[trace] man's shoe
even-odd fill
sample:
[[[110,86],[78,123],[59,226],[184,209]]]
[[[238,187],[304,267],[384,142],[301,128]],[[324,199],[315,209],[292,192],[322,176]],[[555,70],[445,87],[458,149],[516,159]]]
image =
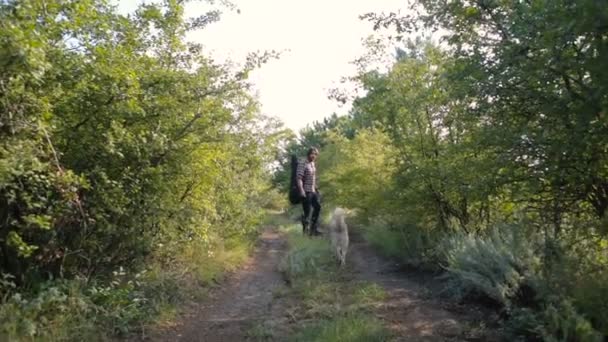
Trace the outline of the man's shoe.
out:
[[[311,236],[320,236],[322,235],[322,231],[321,233],[320,231],[316,229],[312,229],[310,233]]]
[[[313,236],[319,236],[323,233],[318,230],[319,226],[319,222],[318,221],[311,224],[311,230],[310,235]]]
[[[305,219],[304,214],[302,214],[300,220],[301,218],[301,223],[303,228],[302,233],[306,235],[309,229],[308,224]]]

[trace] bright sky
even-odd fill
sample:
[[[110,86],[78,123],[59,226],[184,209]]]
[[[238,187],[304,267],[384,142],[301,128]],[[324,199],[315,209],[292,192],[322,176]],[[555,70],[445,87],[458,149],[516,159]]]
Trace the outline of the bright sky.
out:
[[[224,8],[221,20],[192,35],[188,38],[203,44],[211,56],[218,62],[229,60],[242,63],[248,52],[268,50],[284,51],[280,59],[271,61],[251,75],[261,103],[263,113],[280,118],[288,127],[297,131],[316,120],[321,120],[335,112],[342,114],[347,113],[348,107],[340,108],[336,102],[327,98],[328,89],[338,86],[340,77],[354,75],[354,67],[350,62],[364,53],[362,39],[374,32],[371,23],[359,20],[358,15],[369,12],[395,11],[405,6],[406,0],[310,0],[306,1],[284,0],[232,0],[241,13]],[[186,7],[186,16],[202,15],[210,8],[203,2],[193,2]],[[132,11],[141,0],[117,0],[122,11]]]

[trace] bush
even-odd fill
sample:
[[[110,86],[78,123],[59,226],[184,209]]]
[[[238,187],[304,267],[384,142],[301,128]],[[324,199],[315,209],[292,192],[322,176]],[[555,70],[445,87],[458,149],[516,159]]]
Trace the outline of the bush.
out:
[[[556,299],[554,303],[549,303],[542,314],[544,324],[541,331],[544,340],[548,342],[576,341],[587,342],[598,342],[602,341],[602,336],[595,330],[587,319],[577,312],[575,308],[569,300],[565,299]]]
[[[578,280],[572,292],[574,304],[579,311],[585,314],[596,329],[600,331],[608,337],[608,270],[604,270],[598,272],[586,273],[584,277]]]
[[[38,289],[31,292],[14,292],[7,294],[6,299],[0,306],[0,336],[11,341],[17,341],[34,339],[71,341],[92,340],[105,340],[112,336],[126,335],[136,330],[140,323],[149,322],[166,304],[175,303],[180,299],[180,288],[176,277],[165,274],[162,278],[152,275],[139,274],[134,276],[127,276],[123,271],[117,271],[114,276],[113,280],[106,284],[96,283],[87,283],[82,279],[49,281],[40,285]]]
[[[598,342],[602,341],[602,335],[593,328],[591,323],[587,319],[577,312],[574,306],[569,300],[552,297],[543,307],[541,311],[535,311],[528,308],[516,308],[513,312],[512,316],[508,323],[508,327],[507,331],[512,339],[521,338],[528,340],[540,340],[548,342],[566,342],[570,341],[591,342]]]
[[[278,189],[274,188],[269,190],[262,196],[260,206],[263,208],[276,211],[282,211],[288,208],[290,204],[287,199],[286,193]]]
[[[446,237],[439,246],[439,250],[443,252],[444,266],[447,271],[445,276],[449,281],[449,291],[461,297],[469,295],[482,295],[488,297],[502,306],[509,308],[514,299],[529,299],[530,295],[529,290],[534,289],[534,285],[537,280],[542,260],[536,252],[537,244],[517,226],[502,226],[491,230],[488,235],[482,236],[460,233]],[[522,298],[524,295],[529,298]]]
[[[86,296],[82,290],[81,284],[77,282],[62,282],[54,284],[48,283],[37,294],[31,295],[14,292],[0,306],[0,338],[11,341],[19,341],[27,339],[38,338],[42,340],[79,340],[90,339],[97,340],[102,339],[103,334],[97,334],[95,323],[90,318],[100,311],[90,298]]]
[[[584,235],[572,229],[564,234],[560,248],[562,252],[558,260],[550,270],[550,278],[547,283],[552,284],[551,293],[559,292],[564,297],[570,297],[573,306],[591,322],[594,328],[608,336],[608,280],[608,240],[594,235]]]
[[[435,248],[439,235],[431,233],[412,224],[403,224],[397,227],[392,228],[387,225],[380,224],[364,229],[364,235],[365,239],[370,242],[373,246],[386,256],[396,258],[405,263],[412,266],[431,269],[436,269],[437,257]]]
[[[143,326],[154,324],[157,319],[167,313],[173,314],[174,307],[188,297],[197,295],[205,289],[200,286],[220,277],[226,270],[231,270],[244,261],[250,250],[251,243],[242,236],[224,240],[216,237],[209,245],[203,245],[199,240],[184,245],[180,250],[174,250],[170,263],[162,264],[157,260],[150,260],[151,264],[147,271],[131,274],[121,267],[105,280],[95,279],[87,281],[78,278],[71,280],[52,280],[41,283],[36,287],[28,290],[16,287],[11,276],[4,275],[0,280],[0,293],[3,297],[0,303],[0,341],[28,341],[32,340],[57,341],[108,340],[117,336],[129,336],[136,332]],[[161,253],[156,258],[165,256]]]

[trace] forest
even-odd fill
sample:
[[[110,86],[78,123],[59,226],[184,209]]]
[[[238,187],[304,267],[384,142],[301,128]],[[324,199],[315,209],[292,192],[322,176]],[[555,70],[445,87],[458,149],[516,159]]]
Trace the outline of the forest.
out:
[[[396,50],[388,69],[365,67],[348,79],[362,90],[356,94],[333,91],[334,100],[353,103],[347,116],[332,115],[295,133],[277,119],[263,114],[248,77],[253,70],[278,57],[272,52],[252,53],[238,70],[215,62],[206,55],[202,46],[185,40],[185,35],[222,19],[216,10],[192,19],[184,15],[184,1],[172,0],[140,5],[131,16],[120,14],[105,0],[64,1],[0,0],[0,340],[104,340],[129,336],[160,315],[166,314],[237,266],[247,257],[265,219],[264,211],[286,208],[291,155],[303,156],[310,146],[319,147],[319,185],[326,207],[342,206],[353,210],[366,238],[383,253],[418,269],[442,274],[449,295],[464,301],[483,301],[500,313],[510,339],[554,341],[603,341],[608,333],[608,3],[595,0],[416,0],[406,13],[368,13],[361,16],[372,28],[391,31]],[[416,32],[444,32],[440,42]],[[358,60],[364,66],[372,64],[373,55]]]

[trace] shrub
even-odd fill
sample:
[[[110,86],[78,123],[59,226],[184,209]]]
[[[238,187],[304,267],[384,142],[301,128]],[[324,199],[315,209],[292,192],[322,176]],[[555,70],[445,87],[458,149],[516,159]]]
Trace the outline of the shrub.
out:
[[[90,339],[97,340],[102,339],[102,335],[96,333],[95,322],[89,318],[96,314],[99,308],[82,291],[81,284],[74,282],[62,282],[53,284],[49,283],[36,294],[31,295],[14,292],[0,306],[0,338],[12,341],[37,338],[44,340],[69,340]]]
[[[573,306],[580,313],[599,331],[608,336],[608,285],[608,241],[595,236],[583,235],[575,231],[568,231],[563,234],[558,250],[558,257],[554,264],[548,267],[547,283],[548,293],[570,299]]]
[[[578,280],[572,294],[575,306],[592,322],[594,327],[603,333],[604,335],[608,336],[608,270],[604,270],[598,272],[588,273],[582,278]]]
[[[590,342],[598,342],[602,341],[602,335],[592,327],[592,325],[587,319],[577,312],[573,304],[568,300],[554,296],[548,299],[542,310],[535,311],[528,308],[516,308],[513,312],[511,319],[508,322],[508,327],[507,331],[512,339],[521,338],[528,340],[540,340],[548,342],[567,342],[571,341]]]
[[[509,307],[511,303],[516,297],[524,295],[530,296],[527,290],[534,289],[541,263],[541,259],[537,253],[535,240],[527,237],[518,226],[502,226],[492,230],[485,236],[479,236],[461,233],[446,237],[440,245],[439,250],[443,252],[444,266],[447,271],[445,276],[449,281],[449,290],[459,296],[465,296],[474,294],[486,296],[504,307]]]
[[[434,247],[439,239],[439,235],[428,231],[412,224],[404,224],[394,227],[390,227],[387,225],[380,224],[364,230],[365,239],[370,242],[373,246],[386,256],[396,258],[405,263],[412,266],[432,269],[436,268],[437,258],[436,251]]]

